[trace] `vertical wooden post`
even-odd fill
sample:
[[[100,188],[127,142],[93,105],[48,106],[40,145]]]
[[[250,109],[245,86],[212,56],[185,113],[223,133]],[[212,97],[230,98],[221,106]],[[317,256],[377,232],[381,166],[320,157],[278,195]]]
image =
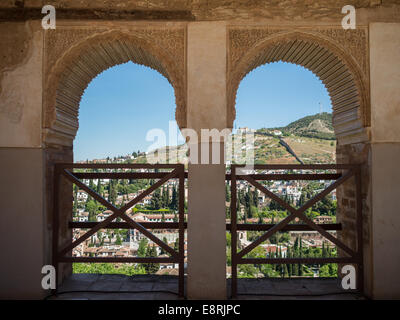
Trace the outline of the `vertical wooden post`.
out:
[[[357,258],[358,262],[357,279],[357,287],[360,293],[364,294],[364,273],[363,262],[364,264],[363,257],[363,218],[362,207],[361,176],[361,164],[355,170],[356,194],[356,206],[357,210],[356,214],[357,236]]]
[[[59,199],[60,177],[60,168],[56,163],[54,167],[53,188],[53,212],[52,217],[53,215],[52,246],[52,264],[55,269],[56,275],[56,288],[52,290],[52,294],[57,294],[58,283],[59,279],[58,253],[59,245],[58,241],[59,239]]]
[[[232,298],[236,298],[237,294],[237,265],[236,261],[237,247],[237,211],[236,207],[237,203],[236,177],[236,166],[232,164],[231,169],[231,209],[230,207],[231,213],[231,292]]]
[[[184,249],[185,242],[184,240],[185,236],[185,229],[184,225],[185,221],[184,220],[185,216],[184,215],[185,193],[185,172],[184,166],[185,165],[181,164],[178,169],[179,175],[179,296],[184,298],[184,270],[185,248]]]

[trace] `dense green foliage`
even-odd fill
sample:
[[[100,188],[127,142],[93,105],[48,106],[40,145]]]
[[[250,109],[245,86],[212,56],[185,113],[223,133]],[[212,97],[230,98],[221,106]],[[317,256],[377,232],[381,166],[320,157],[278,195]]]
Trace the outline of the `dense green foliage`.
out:
[[[333,128],[332,121],[332,113],[328,113],[324,112],[324,113],[304,117],[293,122],[284,127],[275,128],[269,129],[262,129],[258,131],[263,132],[270,130],[279,130],[282,132],[283,136],[287,136],[291,134],[305,137],[332,140],[336,139]]]
[[[124,264],[116,265],[109,263],[73,263],[73,273],[80,273],[103,274],[122,274],[130,276],[140,274],[146,274],[146,270],[140,265],[137,266]]]
[[[284,278],[297,277],[313,277],[316,273],[321,277],[337,277],[337,264],[330,264],[282,264],[238,265],[238,278],[245,278],[268,277],[280,277]],[[337,255],[336,249],[328,248],[323,245],[322,248],[312,247],[304,248],[302,245],[302,240],[299,236],[295,241],[293,246],[288,246],[287,248],[286,255],[283,254],[279,245],[276,252],[267,253],[261,246],[257,247],[245,256],[245,258],[281,258],[286,256],[288,258],[299,258],[336,257]],[[230,234],[227,232],[227,242],[228,246],[227,255],[227,265],[231,267]],[[287,234],[283,233],[277,243],[286,242],[288,241]]]

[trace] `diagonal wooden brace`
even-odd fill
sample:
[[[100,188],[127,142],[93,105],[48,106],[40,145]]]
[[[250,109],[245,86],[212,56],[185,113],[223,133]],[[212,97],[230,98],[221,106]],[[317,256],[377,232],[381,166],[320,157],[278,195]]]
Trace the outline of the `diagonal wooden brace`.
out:
[[[61,257],[87,239],[99,230],[104,228],[118,217],[123,219],[132,226],[132,228],[138,229],[144,235],[175,257],[178,257],[178,253],[154,235],[141,225],[128,217],[124,212],[158,188],[170,179],[175,177],[178,173],[176,169],[175,169],[157,182],[134,199],[119,209],[107,201],[83,183],[67,170],[63,171],[64,176],[84,190],[94,198],[114,213],[103,221],[91,229],[82,236],[60,251]]]
[[[305,222],[305,223],[342,249],[351,256],[355,256],[355,252],[312,221],[304,215],[305,210],[311,207],[348,179],[354,175],[353,170],[350,170],[327,188],[312,199],[311,199],[299,209],[294,208],[262,185],[250,177],[245,175],[238,176],[250,183],[258,189],[277,202],[288,210],[291,214],[273,227],[260,237],[237,254],[238,258],[241,258],[250,252],[267,239],[290,223],[294,219],[297,217]]]

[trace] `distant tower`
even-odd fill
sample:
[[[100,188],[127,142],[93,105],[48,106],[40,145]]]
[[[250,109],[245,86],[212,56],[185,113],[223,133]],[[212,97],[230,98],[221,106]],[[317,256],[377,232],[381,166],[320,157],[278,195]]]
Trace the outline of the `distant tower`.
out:
[[[319,108],[320,112],[319,112],[321,116],[322,114],[322,104],[323,103],[319,102]]]

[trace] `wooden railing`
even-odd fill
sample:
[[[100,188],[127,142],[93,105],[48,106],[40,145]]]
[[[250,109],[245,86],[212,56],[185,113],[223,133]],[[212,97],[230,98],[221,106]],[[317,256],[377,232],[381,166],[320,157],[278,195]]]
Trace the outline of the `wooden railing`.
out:
[[[187,224],[184,220],[184,182],[188,175],[181,164],[158,165],[142,164],[56,164],[54,180],[53,241],[53,265],[58,268],[59,263],[84,262],[157,263],[179,263],[179,296],[184,297],[184,234]],[[297,264],[348,263],[357,265],[357,286],[359,291],[363,293],[363,265],[361,187],[360,165],[254,165],[254,170],[333,170],[337,173],[324,173],[302,174],[295,173],[275,174],[246,174],[240,171],[243,166],[239,165],[231,165],[231,174],[226,174],[226,180],[231,182],[231,222],[226,224],[226,230],[231,232],[232,280],[232,297],[237,297],[237,268],[239,264]],[[96,233],[99,229],[136,229],[171,255],[167,258],[137,257],[73,257],[71,250]],[[278,231],[317,231],[348,255],[347,257],[315,258],[245,258],[244,256],[261,244]],[[357,251],[353,250],[328,232],[342,230],[342,225],[338,223],[326,224],[316,224],[303,213],[307,210],[353,176],[355,180],[356,192],[356,199]],[[91,229],[82,236],[63,248],[59,248],[59,215],[60,179],[66,179],[75,184],[108,209],[114,213],[102,222],[69,222],[68,227],[72,228]],[[288,211],[289,215],[277,224],[256,224],[238,223],[237,212],[237,180],[245,180]],[[179,179],[179,199],[178,222],[136,222],[126,215],[126,211],[132,207],[165,183],[171,179]],[[114,206],[86,185],[79,179],[160,179],[149,188],[120,208]],[[296,209],[262,185],[257,180],[283,181],[304,180],[336,180],[332,184],[306,203],[301,208]],[[151,233],[148,229],[178,229],[179,235],[179,248],[178,253]],[[263,235],[239,252],[237,252],[237,231],[267,231]],[[168,169],[173,170],[168,172],[75,172],[74,169]],[[290,224],[296,218],[301,220],[306,224]],[[125,221],[117,222],[112,222],[115,218],[120,218]]]
[[[165,165],[133,164],[55,164],[54,180],[53,238],[53,265],[56,269],[57,276],[59,263],[86,262],[129,263],[179,263],[179,280],[178,290],[179,296],[184,297],[184,234],[185,230],[184,215],[184,191],[185,173],[183,164]],[[72,257],[72,250],[100,230],[109,228],[111,229],[120,228],[136,229],[168,253],[171,257]],[[61,179],[68,179],[105,207],[113,212],[108,218],[101,222],[69,222],[69,228],[89,228],[90,230],[67,246],[60,248],[59,243],[59,222],[60,212],[59,203]],[[153,222],[141,223],[134,221],[125,212],[165,183],[171,179],[178,179],[179,183],[178,218],[178,223],[157,223]],[[79,180],[82,179],[160,179],[135,198],[119,208],[110,203],[97,193]],[[179,235],[179,247],[177,252],[147,229],[178,229]],[[75,172],[74,169],[157,169],[161,170],[170,169],[173,171],[161,172]],[[124,222],[111,222],[117,218],[124,220]]]
[[[237,268],[239,264],[297,264],[348,263],[357,265],[357,289],[363,293],[363,250],[361,186],[360,165],[337,165],[254,165],[253,169],[268,170],[340,170],[342,173],[289,174],[260,174],[248,175],[240,170],[245,166],[237,165],[231,165],[231,243],[232,277],[231,293],[233,298],[237,296]],[[305,211],[322,199],[346,181],[352,177],[355,179],[356,197],[357,251],[353,250],[328,232],[328,230],[341,230],[341,224],[324,225],[315,223],[305,215]],[[269,238],[278,231],[288,231],[290,230],[317,231],[343,251],[348,257],[312,258],[245,258],[246,255]],[[271,225],[237,225],[237,180],[245,180],[288,211],[289,215],[277,224]],[[337,180],[305,204],[298,210],[262,185],[256,180]],[[263,235],[243,249],[237,253],[237,230],[248,230],[267,231]],[[289,225],[296,218],[302,220],[305,224]]]

